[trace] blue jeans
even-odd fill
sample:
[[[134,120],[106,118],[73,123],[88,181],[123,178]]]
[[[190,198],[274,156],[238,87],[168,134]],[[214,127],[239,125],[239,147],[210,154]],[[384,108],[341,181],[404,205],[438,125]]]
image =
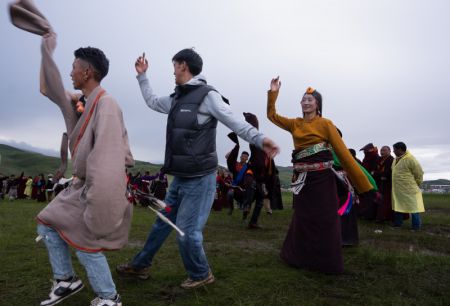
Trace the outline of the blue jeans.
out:
[[[421,226],[421,222],[420,213],[411,213],[411,215],[412,229],[416,230],[420,230]],[[399,212],[394,212],[394,225],[400,227],[403,223],[403,213]]]
[[[185,236],[177,235],[179,250],[184,266],[190,278],[194,280],[200,280],[206,278],[210,269],[202,244],[203,240],[203,236],[202,232],[208,218],[214,199],[216,184],[216,173],[212,173],[201,177],[190,178],[174,177],[173,181],[166,196],[165,201],[171,208],[170,213],[164,212],[162,213],[178,226],[185,234]],[[173,229],[167,224],[158,218],[154,224],[145,244],[143,249],[135,256],[131,264],[134,268],[141,268],[150,266],[153,258]]]
[[[113,298],[117,293],[106,258],[102,252],[98,252],[92,253],[76,250],[76,254],[81,264],[85,267],[90,284],[95,293],[102,298]],[[70,250],[68,245],[55,230],[50,227],[40,224],[38,224],[37,233],[42,236],[48,251],[50,263],[52,267],[54,279],[67,279],[75,275],[72,264]]]

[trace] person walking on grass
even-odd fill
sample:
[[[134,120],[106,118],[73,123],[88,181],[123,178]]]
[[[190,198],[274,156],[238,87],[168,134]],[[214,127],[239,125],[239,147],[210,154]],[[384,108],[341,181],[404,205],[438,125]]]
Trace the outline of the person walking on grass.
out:
[[[203,247],[203,229],[209,216],[215,193],[218,160],[216,150],[216,128],[219,121],[235,132],[242,138],[264,150],[271,157],[275,156],[279,150],[276,144],[242,119],[237,119],[233,114],[227,100],[222,97],[214,87],[207,85],[205,77],[201,75],[203,61],[199,54],[192,49],[183,49],[173,56],[172,60],[176,85],[175,92],[169,96],[156,96],[145,73],[149,66],[145,54],[136,60],[135,65],[137,77],[144,100],[148,107],[160,113],[168,114],[167,120],[164,171],[174,176],[165,199],[166,203],[171,207],[171,211],[163,213],[184,232],[184,236],[177,234],[179,250],[188,278],[180,284],[183,289],[193,289],[214,282],[214,278]],[[152,264],[153,258],[166,240],[172,229],[169,225],[157,218],[142,250],[138,252],[131,262],[120,265],[116,268],[119,275],[146,279],[150,276],[149,268]]]
[[[424,173],[419,163],[413,155],[408,151],[405,143],[401,142],[398,142],[393,145],[393,150],[396,157],[392,164],[392,207],[394,211],[394,227],[401,227],[403,222],[403,213],[411,213],[412,230],[421,230],[421,222],[420,213],[425,211],[422,194],[420,187],[423,181],[423,175]]]
[[[238,162],[238,157],[240,149],[239,141],[236,133],[232,132],[227,135],[229,139],[233,141],[235,144],[234,148],[225,155],[228,170],[231,174],[232,178],[231,186],[227,193],[227,201],[229,206],[229,210],[228,215],[232,216],[234,209],[234,201],[236,199],[237,207],[242,210],[245,193],[245,185],[247,176],[249,154],[246,150],[241,152]],[[243,211],[243,219],[246,219],[248,212]]]

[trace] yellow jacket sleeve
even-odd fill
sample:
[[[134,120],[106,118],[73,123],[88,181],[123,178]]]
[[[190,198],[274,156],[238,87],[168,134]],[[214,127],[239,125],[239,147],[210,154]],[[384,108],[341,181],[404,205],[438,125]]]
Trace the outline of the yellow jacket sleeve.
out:
[[[328,139],[340,161],[343,168],[346,172],[352,183],[356,188],[359,193],[363,193],[374,189],[365,175],[358,166],[355,160],[344,143],[342,139],[338,133],[336,128],[332,122],[328,119]]]
[[[292,131],[293,124],[295,119],[291,119],[281,116],[276,113],[275,102],[276,102],[279,91],[273,91],[269,90],[268,92],[267,111],[267,118],[273,123],[281,128],[290,132]]]

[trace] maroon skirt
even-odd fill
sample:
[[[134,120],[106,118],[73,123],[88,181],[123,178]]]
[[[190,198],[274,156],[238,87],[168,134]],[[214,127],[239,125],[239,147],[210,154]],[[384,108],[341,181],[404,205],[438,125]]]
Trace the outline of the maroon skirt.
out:
[[[280,256],[286,263],[295,267],[318,271],[326,273],[343,273],[343,260],[341,242],[341,231],[340,218],[337,212],[339,203],[338,202],[337,191],[335,175],[330,168],[325,170],[308,172],[306,178],[305,185],[298,195],[294,195],[294,211],[290,225],[284,242],[282,248]],[[324,151],[300,160],[302,162],[313,162],[327,161],[332,159],[331,153]]]

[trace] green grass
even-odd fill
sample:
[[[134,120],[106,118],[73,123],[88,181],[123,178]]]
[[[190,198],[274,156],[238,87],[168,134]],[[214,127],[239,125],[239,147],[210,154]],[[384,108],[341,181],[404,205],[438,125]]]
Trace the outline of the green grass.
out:
[[[155,258],[152,268],[152,277],[146,281],[120,279],[113,270],[113,275],[119,292],[122,296],[124,305],[375,305],[450,305],[450,195],[424,195],[427,212],[423,214],[423,230],[419,232],[409,232],[409,222],[401,229],[395,230],[386,225],[364,222],[359,223],[361,246],[344,249],[345,273],[338,276],[327,275],[291,268],[285,265],[277,258],[291,217],[291,195],[284,194],[284,211],[275,211],[273,216],[262,214],[261,219],[262,230],[247,230],[238,210],[231,218],[224,212],[212,212],[204,233],[204,246],[217,281],[207,287],[190,291],[182,290],[179,285],[186,277],[178,252],[174,234],[171,235]],[[44,244],[34,242],[36,227],[34,217],[44,206],[32,201],[10,202],[3,200],[0,205],[0,305],[36,305],[49,294],[51,273]],[[148,209],[136,207],[130,237],[130,245],[120,251],[106,253],[112,270],[115,266],[128,260],[140,249],[155,218]],[[87,286],[81,292],[65,301],[62,305],[88,305],[95,293]],[[74,255],[73,261],[75,270],[87,285],[87,278]],[[375,229],[382,229],[382,234],[375,234]]]

